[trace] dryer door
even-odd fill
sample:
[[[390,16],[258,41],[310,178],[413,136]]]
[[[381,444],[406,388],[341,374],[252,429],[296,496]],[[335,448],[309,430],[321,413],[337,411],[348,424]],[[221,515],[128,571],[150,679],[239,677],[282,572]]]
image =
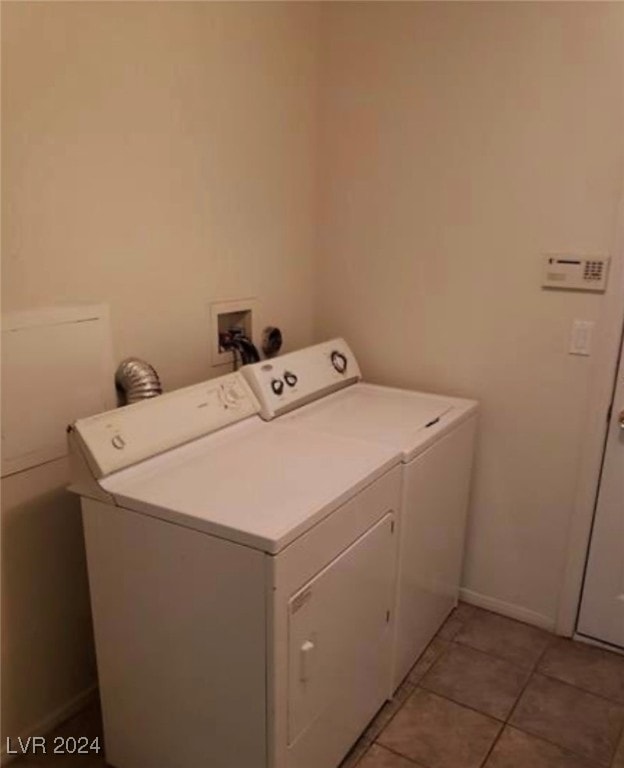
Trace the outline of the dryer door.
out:
[[[385,700],[388,690],[391,656],[391,615],[395,561],[393,513],[388,513],[312,579],[290,599],[288,615],[289,668],[288,737],[289,765],[298,768],[334,768]]]

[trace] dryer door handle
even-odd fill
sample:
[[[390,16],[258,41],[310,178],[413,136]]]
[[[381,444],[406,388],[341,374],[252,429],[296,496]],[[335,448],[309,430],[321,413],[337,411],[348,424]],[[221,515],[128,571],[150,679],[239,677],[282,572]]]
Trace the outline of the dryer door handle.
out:
[[[313,667],[313,663],[315,646],[311,640],[307,640],[300,646],[300,681],[305,683],[309,678]]]

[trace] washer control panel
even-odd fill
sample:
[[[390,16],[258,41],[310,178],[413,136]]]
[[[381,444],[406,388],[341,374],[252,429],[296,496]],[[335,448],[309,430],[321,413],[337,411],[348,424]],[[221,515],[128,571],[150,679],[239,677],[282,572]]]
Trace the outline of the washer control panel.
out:
[[[265,361],[243,367],[241,371],[260,403],[260,414],[264,419],[269,420],[361,379],[360,371],[356,358],[346,342],[339,338]]]
[[[76,421],[69,429],[74,432],[95,476],[99,478],[203,436],[255,414],[259,412],[259,404],[245,379],[237,372],[114,410]]]

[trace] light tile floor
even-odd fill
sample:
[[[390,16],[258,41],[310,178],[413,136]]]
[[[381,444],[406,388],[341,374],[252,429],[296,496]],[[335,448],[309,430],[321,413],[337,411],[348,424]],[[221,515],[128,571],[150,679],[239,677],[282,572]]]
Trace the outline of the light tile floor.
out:
[[[624,768],[624,656],[565,640],[538,629],[461,603],[416,663],[391,702],[385,704],[339,768],[526,768]],[[27,756],[14,763],[18,768],[103,768],[106,764],[102,756]],[[96,703],[71,719],[52,735],[101,736],[101,716]]]
[[[554,636],[544,631],[461,603],[447,620],[392,699],[382,709],[339,768],[526,768],[624,768],[624,656]]]

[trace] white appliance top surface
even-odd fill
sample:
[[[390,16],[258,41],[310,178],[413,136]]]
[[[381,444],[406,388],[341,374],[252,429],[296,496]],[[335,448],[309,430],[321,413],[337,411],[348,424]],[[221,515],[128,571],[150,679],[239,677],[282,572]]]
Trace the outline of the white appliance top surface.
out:
[[[114,496],[119,505],[175,522],[275,554],[360,490],[400,461],[400,454],[392,447],[298,429],[284,423],[266,423],[254,415],[244,421],[116,473],[100,481],[101,486]]]
[[[403,461],[409,461],[439,436],[461,420],[476,412],[478,405],[476,401],[448,397],[363,383],[357,383],[282,417],[281,422],[330,435],[348,437],[385,444],[401,452]]]

